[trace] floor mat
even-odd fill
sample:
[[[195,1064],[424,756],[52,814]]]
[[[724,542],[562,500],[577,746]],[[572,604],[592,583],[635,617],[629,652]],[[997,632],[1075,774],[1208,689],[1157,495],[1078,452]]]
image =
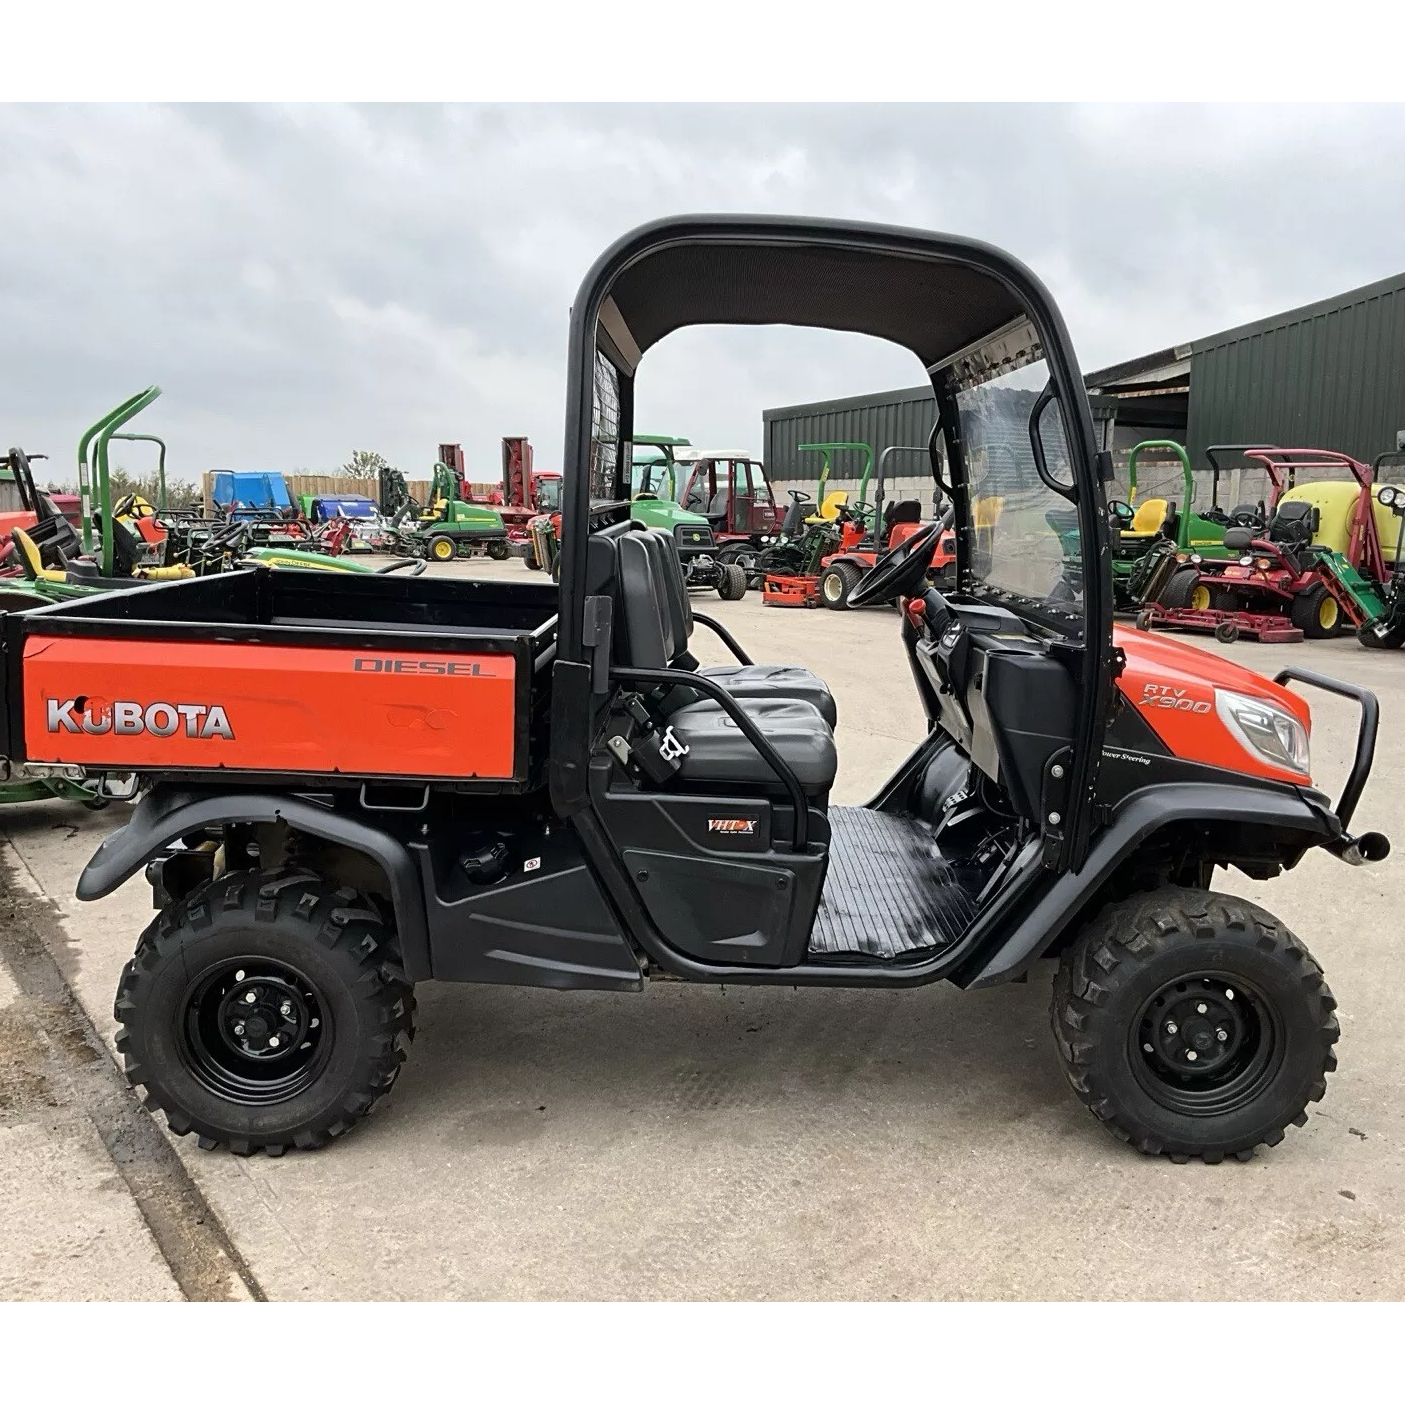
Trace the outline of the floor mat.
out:
[[[890,959],[914,952],[940,949],[957,940],[973,921],[977,911],[973,898],[957,883],[953,870],[942,857],[929,825],[915,818],[885,814],[862,808],[836,807],[828,811],[832,834],[829,868],[809,946],[811,956],[854,955]]]

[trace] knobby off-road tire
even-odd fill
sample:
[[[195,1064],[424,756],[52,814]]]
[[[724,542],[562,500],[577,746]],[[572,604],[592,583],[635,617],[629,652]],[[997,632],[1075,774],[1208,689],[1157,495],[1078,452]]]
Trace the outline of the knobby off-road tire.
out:
[[[162,1110],[174,1134],[195,1133],[204,1149],[225,1145],[237,1155],[315,1148],[350,1129],[394,1084],[413,1038],[415,1003],[389,929],[361,895],[298,869],[242,870],[209,882],[161,914],[143,933],[119,983],[113,1012],[120,1025],[116,1041],[129,1083],[145,1090],[147,1107]]]
[[[720,579],[716,588],[720,598],[727,601],[739,600],[745,596],[748,585],[747,575],[744,567],[738,564],[722,564],[720,568]]]
[[[1280,1143],[1287,1125],[1305,1125],[1307,1105],[1325,1095],[1325,1075],[1336,1068],[1337,1007],[1320,969],[1301,942],[1268,912],[1244,900],[1217,893],[1166,887],[1105,908],[1063,954],[1053,988],[1051,1016],[1057,1046],[1073,1090],[1110,1133],[1147,1154],[1217,1163],[1230,1155],[1248,1161],[1257,1145]]]

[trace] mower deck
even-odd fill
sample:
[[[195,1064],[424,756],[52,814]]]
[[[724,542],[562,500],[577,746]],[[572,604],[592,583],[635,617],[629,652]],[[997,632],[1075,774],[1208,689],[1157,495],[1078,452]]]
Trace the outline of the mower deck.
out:
[[[766,575],[764,579],[762,589],[763,605],[794,608],[813,608],[819,604],[818,575],[808,576]]]
[[[951,864],[942,855],[929,825],[917,818],[854,807],[834,807],[828,812],[832,838],[830,862],[809,946],[811,957],[857,957],[889,960],[918,952],[929,953],[950,946],[967,930],[977,913],[975,897],[961,885]]]

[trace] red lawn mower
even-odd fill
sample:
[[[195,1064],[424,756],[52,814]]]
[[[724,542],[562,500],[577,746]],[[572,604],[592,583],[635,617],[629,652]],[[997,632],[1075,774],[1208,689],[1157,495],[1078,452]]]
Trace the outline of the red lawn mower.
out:
[[[830,609],[846,609],[852,592],[884,552],[890,551],[918,532],[924,526],[920,501],[911,499],[885,503],[885,472],[889,458],[895,454],[919,454],[930,460],[931,446],[887,446],[879,456],[872,515],[850,519],[843,524],[838,552],[822,558],[817,590],[819,603]],[[930,573],[938,588],[954,588],[955,536],[951,526],[953,515],[949,508],[938,514],[943,528]]]
[[[1267,643],[1333,637],[1346,624],[1360,626],[1380,610],[1380,584],[1387,578],[1373,509],[1371,468],[1337,451],[1216,445],[1210,456],[1234,451],[1263,468],[1271,486],[1268,521],[1257,516],[1264,504],[1236,506],[1224,536],[1225,558],[1215,560],[1192,553],[1154,601],[1147,602],[1138,619],[1140,628],[1165,627],[1212,633],[1224,643],[1243,636]]]

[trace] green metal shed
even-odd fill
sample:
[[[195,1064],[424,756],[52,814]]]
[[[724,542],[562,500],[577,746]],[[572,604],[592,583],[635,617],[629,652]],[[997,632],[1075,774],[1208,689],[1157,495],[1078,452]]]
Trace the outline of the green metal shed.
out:
[[[1405,273],[1328,299],[1192,343],[1187,441],[1194,461],[1200,461],[1208,444],[1258,442],[1337,449],[1367,461],[1396,445],[1396,432],[1405,428]]]

